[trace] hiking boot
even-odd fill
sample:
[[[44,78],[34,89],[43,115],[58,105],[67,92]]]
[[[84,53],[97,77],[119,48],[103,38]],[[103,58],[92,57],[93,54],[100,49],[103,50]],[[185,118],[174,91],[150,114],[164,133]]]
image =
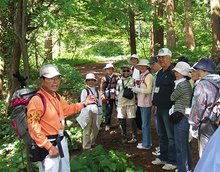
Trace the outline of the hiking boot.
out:
[[[152,164],[157,165],[162,165],[166,164],[166,162],[161,160],[158,158],[157,158],[151,162]]]
[[[152,147],[151,146],[147,147],[145,147],[141,144],[142,145],[138,144],[137,147],[139,149],[143,149],[148,150]]]
[[[156,150],[152,152],[153,155],[158,156],[160,155],[160,147],[156,147],[155,149]]]
[[[178,167],[176,165],[170,164],[168,163],[166,164],[161,168],[168,171],[173,170],[174,170]]]
[[[110,126],[108,125],[106,125],[105,130],[105,131],[109,131],[110,130]]]
[[[137,142],[137,139],[132,139],[128,141],[128,143],[132,143],[130,144],[135,143]]]

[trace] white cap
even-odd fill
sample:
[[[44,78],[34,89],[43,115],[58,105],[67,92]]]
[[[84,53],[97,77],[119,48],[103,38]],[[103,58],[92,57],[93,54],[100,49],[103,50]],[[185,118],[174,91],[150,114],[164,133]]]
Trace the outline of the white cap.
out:
[[[86,76],[86,77],[85,81],[89,79],[98,80],[94,77],[96,76],[92,73],[88,73]]]
[[[146,66],[151,67],[149,65],[149,61],[146,59],[140,59],[138,64],[136,65],[139,66]]]
[[[131,58],[135,58],[139,60],[139,58],[137,54],[133,54],[128,58],[128,62],[131,63]]]
[[[179,73],[184,76],[190,76],[190,72],[189,74],[190,69],[190,65],[188,63],[184,62],[178,62],[174,68],[171,70],[177,71]]]
[[[111,63],[107,63],[109,64],[105,64],[107,65],[103,68],[105,69],[110,68],[114,68],[113,64]]]
[[[171,57],[172,56],[172,52],[167,48],[161,48],[159,51],[157,56],[170,56]]]
[[[56,66],[52,64],[49,64],[45,65],[40,69],[39,74],[41,78],[42,76],[46,78],[52,78],[56,76],[62,76],[59,71],[57,67],[58,66]]]

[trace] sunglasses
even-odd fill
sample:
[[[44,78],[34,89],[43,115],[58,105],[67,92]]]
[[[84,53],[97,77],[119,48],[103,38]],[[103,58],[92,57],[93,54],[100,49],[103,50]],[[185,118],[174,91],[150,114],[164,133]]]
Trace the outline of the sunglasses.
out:
[[[123,72],[130,72],[130,70],[123,70]]]

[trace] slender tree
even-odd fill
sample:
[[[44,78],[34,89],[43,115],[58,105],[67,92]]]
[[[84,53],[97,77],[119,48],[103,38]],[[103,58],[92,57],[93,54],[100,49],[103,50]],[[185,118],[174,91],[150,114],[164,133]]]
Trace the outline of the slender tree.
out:
[[[192,4],[191,0],[185,0],[184,6],[185,8],[185,14],[184,29],[186,37],[186,47],[191,50],[194,50],[195,46],[195,42],[193,30],[192,21]]]
[[[215,63],[220,64],[220,0],[212,0],[210,1],[211,9],[211,15],[212,31],[213,39],[212,54],[212,58],[217,62]]]
[[[175,13],[174,4],[174,0],[165,0],[166,6],[167,23],[166,29],[167,39],[167,46],[171,48],[175,48],[176,46],[176,38],[174,26],[174,11]]]

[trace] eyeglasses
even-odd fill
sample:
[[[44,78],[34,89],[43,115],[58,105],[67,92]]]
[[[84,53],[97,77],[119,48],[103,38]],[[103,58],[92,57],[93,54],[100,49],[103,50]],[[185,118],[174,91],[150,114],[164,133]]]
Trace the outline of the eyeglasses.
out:
[[[123,72],[130,72],[130,70],[123,70]]]
[[[45,78],[46,80],[50,82],[54,82],[59,81],[57,82],[61,81],[61,77],[59,76],[51,78]]]

